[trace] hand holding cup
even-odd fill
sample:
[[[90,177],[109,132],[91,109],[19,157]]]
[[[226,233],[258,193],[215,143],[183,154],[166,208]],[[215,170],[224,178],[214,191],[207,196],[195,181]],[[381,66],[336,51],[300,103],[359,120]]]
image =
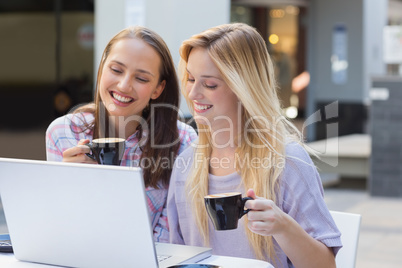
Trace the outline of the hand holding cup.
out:
[[[90,143],[88,139],[83,139],[78,142],[77,146],[72,147],[68,149],[63,152],[63,162],[79,163],[96,164],[97,162],[92,158],[87,157],[86,153],[90,153],[90,148],[84,144]]]
[[[267,236],[271,236],[280,234],[289,233],[288,229],[296,228],[298,225],[294,219],[284,212],[276,205],[274,201],[262,197],[258,197],[253,189],[249,189],[246,195],[254,199],[253,201],[247,203],[247,208],[252,209],[248,215],[248,228],[253,232],[260,235]]]

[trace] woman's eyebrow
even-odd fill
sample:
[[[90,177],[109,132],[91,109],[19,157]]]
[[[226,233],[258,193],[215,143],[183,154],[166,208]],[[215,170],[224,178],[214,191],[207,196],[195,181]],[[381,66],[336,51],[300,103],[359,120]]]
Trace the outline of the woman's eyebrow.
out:
[[[212,78],[217,79],[222,81],[224,80],[219,77],[211,75],[203,75],[200,77],[207,78]]]
[[[135,70],[138,72],[139,72],[151,75],[152,76],[156,76],[150,72],[146,70],[140,69]]]
[[[219,77],[212,75],[201,75],[202,78],[212,78],[217,79],[223,81],[223,79]],[[186,71],[191,75],[191,73],[186,67]]]
[[[143,69],[136,69],[137,72],[148,74],[152,76],[156,76],[155,75],[148,71]],[[121,62],[116,60],[112,60],[111,62],[113,62],[124,67],[128,67],[123,63]]]
[[[119,61],[115,60],[111,60],[111,62],[115,63],[124,67],[125,67],[127,66],[123,63]]]

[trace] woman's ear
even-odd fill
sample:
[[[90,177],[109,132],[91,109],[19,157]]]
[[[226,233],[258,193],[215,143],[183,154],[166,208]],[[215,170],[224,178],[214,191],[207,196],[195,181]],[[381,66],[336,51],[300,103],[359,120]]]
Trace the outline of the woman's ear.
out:
[[[151,96],[151,99],[156,99],[160,96],[164,89],[166,84],[166,80],[163,80],[163,81],[159,83],[159,84],[154,91]]]

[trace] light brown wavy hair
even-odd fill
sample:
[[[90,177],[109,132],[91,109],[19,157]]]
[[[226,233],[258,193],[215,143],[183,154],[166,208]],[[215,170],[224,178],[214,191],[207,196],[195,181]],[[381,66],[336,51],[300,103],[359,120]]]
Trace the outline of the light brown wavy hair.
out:
[[[157,52],[161,59],[161,64],[159,69],[160,75],[159,83],[166,81],[166,85],[160,96],[156,100],[151,99],[149,105],[152,108],[153,104],[156,109],[144,109],[142,117],[150,127],[145,144],[140,149],[142,150],[141,159],[169,159],[169,161],[173,161],[177,155],[180,146],[178,128],[177,129],[178,111],[180,94],[179,85],[175,68],[168,46],[158,34],[148,28],[140,26],[132,26],[122,30],[113,37],[106,46],[104,50],[98,70],[94,102],[81,107],[73,112],[78,113],[88,112],[94,114],[95,120],[86,124],[82,131],[92,130],[94,139],[100,137],[107,137],[109,128],[109,115],[107,110],[104,106],[100,96],[99,85],[104,65],[111,51],[116,43],[123,39],[141,39],[149,45]],[[148,161],[149,165],[143,168],[143,174],[145,185],[158,188],[158,182],[162,181],[166,187],[169,182],[171,173],[173,166],[173,162],[163,166],[157,166],[159,161]],[[139,124],[138,128],[139,132],[138,140],[142,140],[143,133],[142,124]],[[160,148],[155,148],[151,146],[151,134],[153,137],[153,143],[157,145],[167,145]],[[162,103],[168,108],[156,107]],[[152,117],[154,124],[150,125]]]

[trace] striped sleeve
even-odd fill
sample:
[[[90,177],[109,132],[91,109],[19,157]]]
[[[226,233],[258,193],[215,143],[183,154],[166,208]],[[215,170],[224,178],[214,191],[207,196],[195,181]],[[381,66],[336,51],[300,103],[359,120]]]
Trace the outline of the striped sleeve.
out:
[[[82,132],[80,126],[84,121],[82,120],[87,120],[84,122],[90,122],[93,118],[92,114],[88,114],[82,115],[81,114],[75,115],[70,114],[63,116],[56,119],[50,124],[46,131],[46,156],[48,161],[62,161],[63,157],[63,152],[69,148],[76,146],[79,140],[84,139],[92,139],[92,134],[88,131]]]
[[[195,130],[191,126],[179,121],[178,122],[178,126],[180,141],[181,143],[178,154],[182,153],[185,149],[189,147],[198,137],[198,136]]]

